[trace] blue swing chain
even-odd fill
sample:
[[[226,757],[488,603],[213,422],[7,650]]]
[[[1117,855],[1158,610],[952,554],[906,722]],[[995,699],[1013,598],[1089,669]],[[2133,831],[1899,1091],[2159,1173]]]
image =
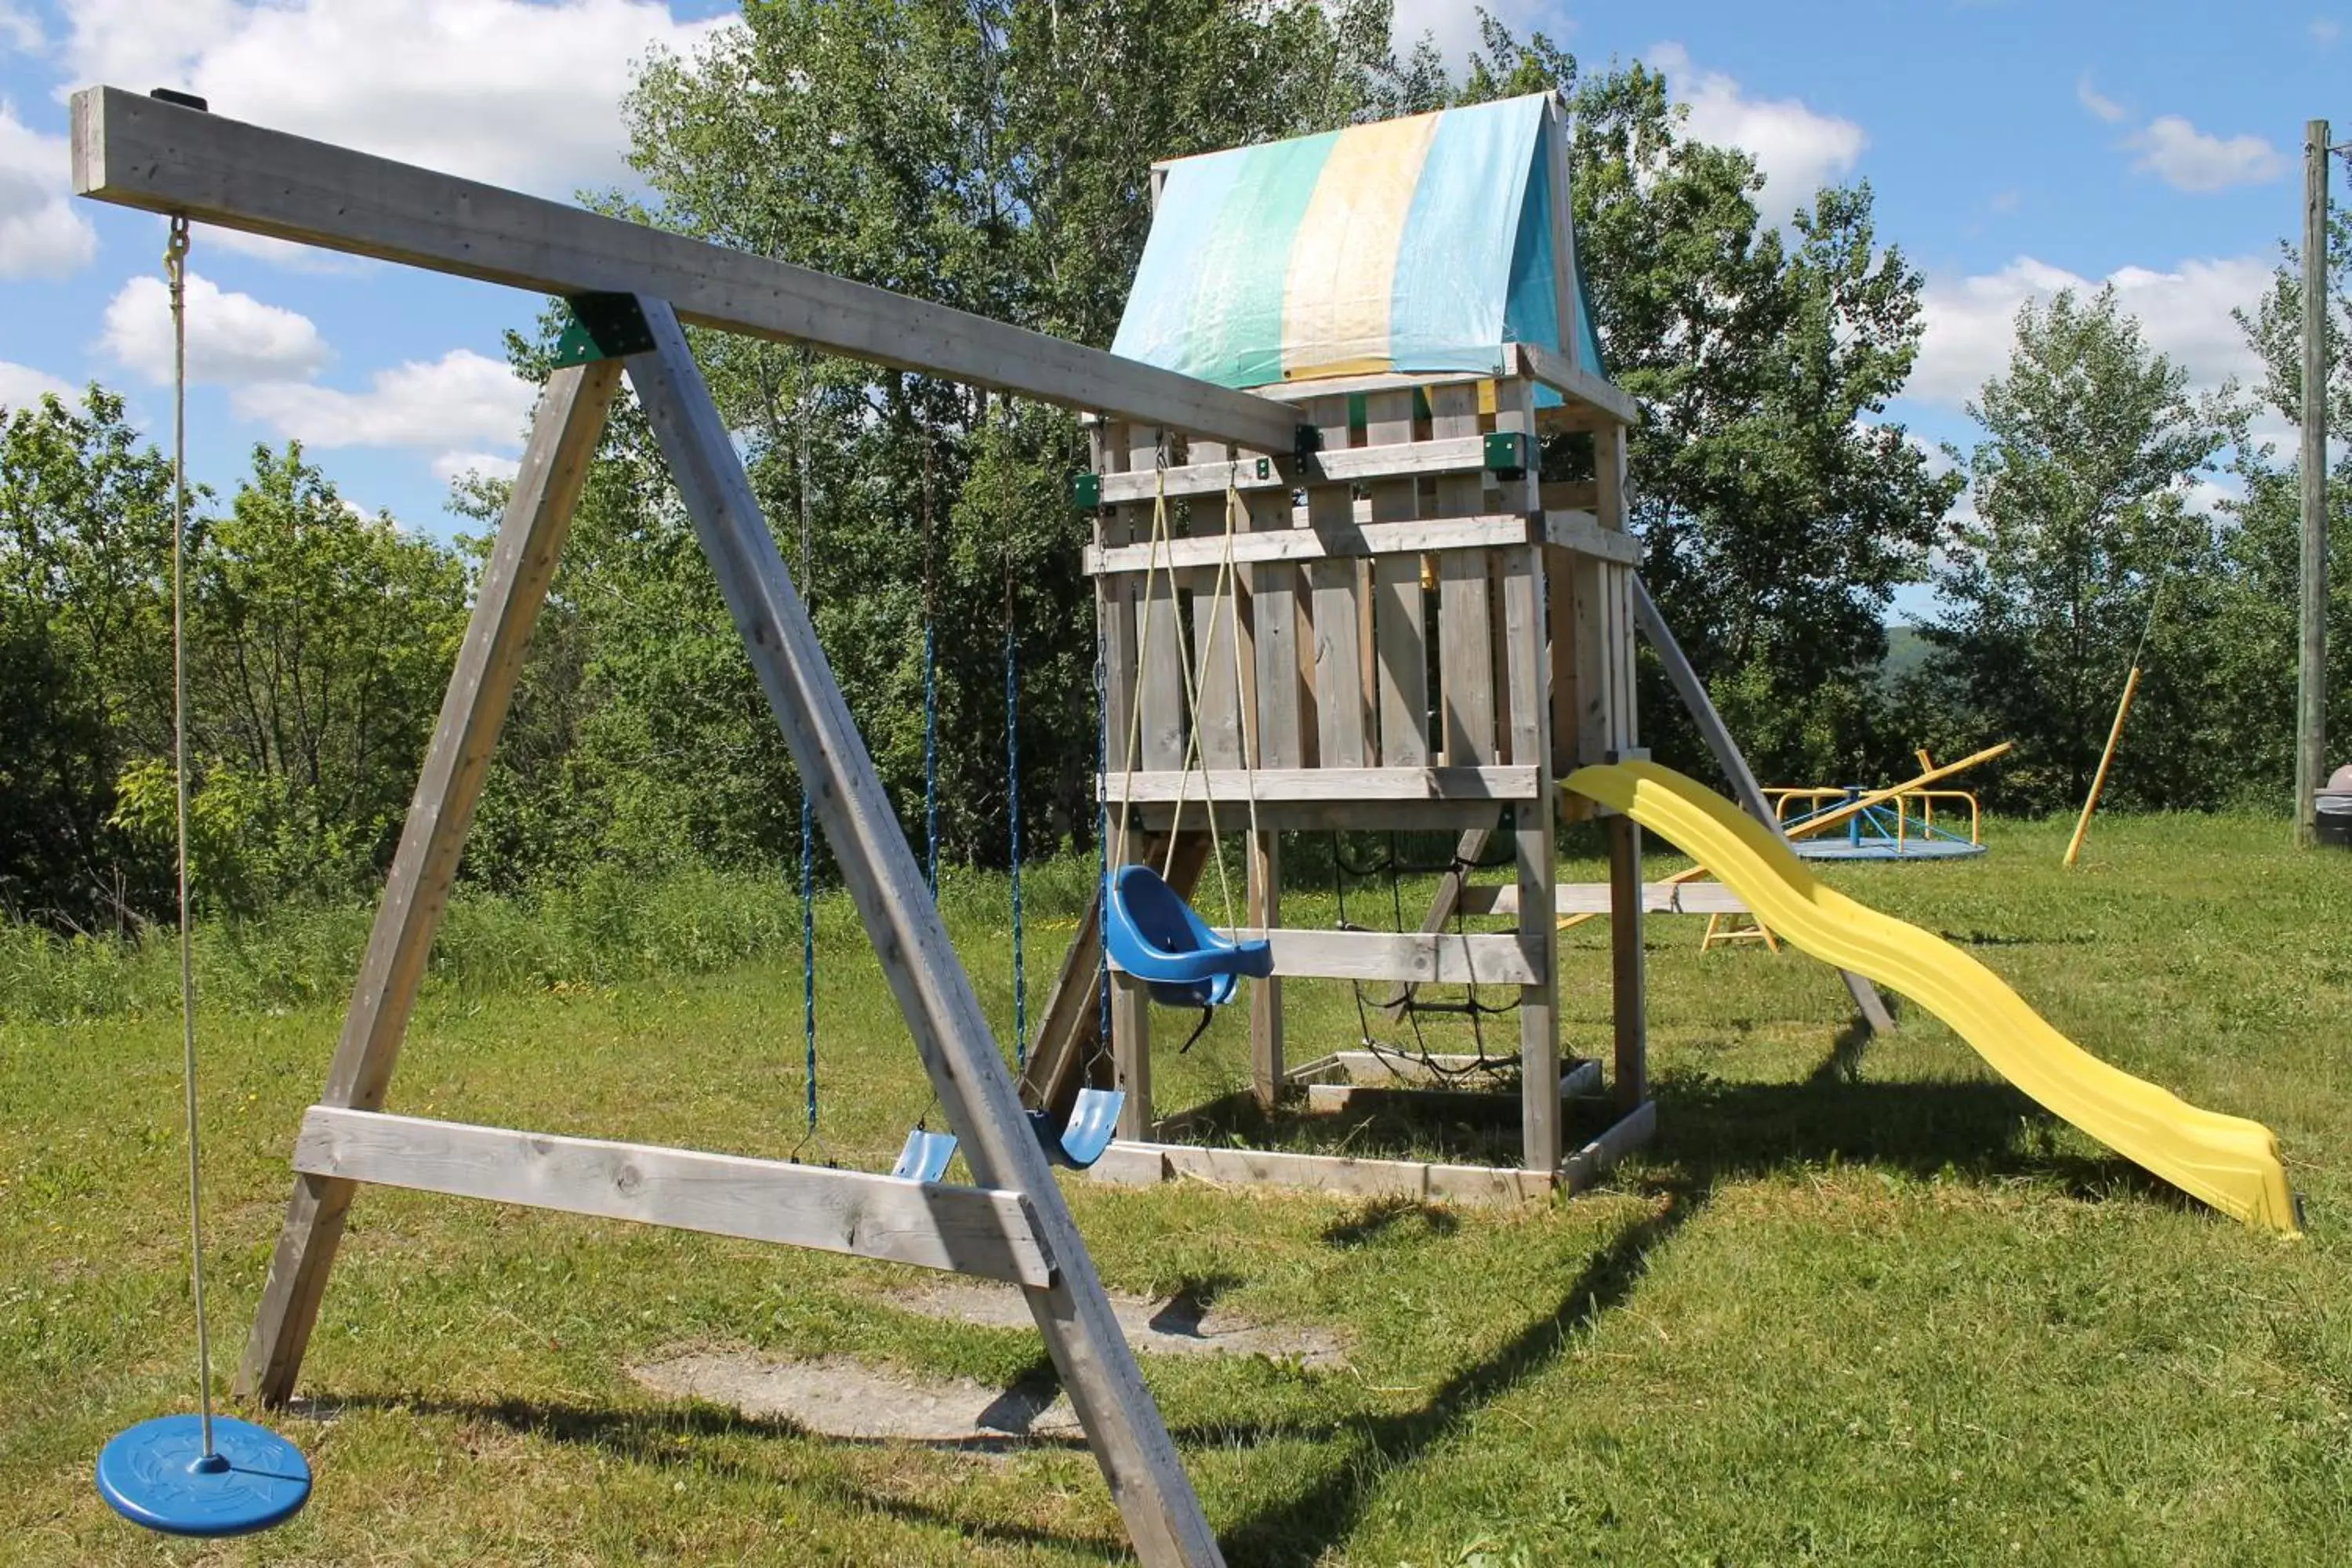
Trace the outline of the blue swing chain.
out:
[[[1097,1050],[1105,1048],[1111,1037],[1110,982],[1105,919],[1109,888],[1109,815],[1107,795],[1098,781],[1096,792],[1097,799]],[[1094,679],[1097,728],[1097,781],[1108,779],[1108,749],[1107,650],[1101,614],[1098,610],[1096,623]]]
[[[813,805],[803,783],[799,831],[800,867],[799,891],[801,907],[803,987],[803,1015],[804,1039],[805,1137],[815,1137],[819,1121],[815,945],[814,942]]]
[[[926,875],[928,889],[936,903],[939,889],[939,860],[940,847],[937,773],[937,702],[936,628],[930,624],[928,606],[924,637],[924,754],[926,849]]]
[[[1007,778],[1013,976],[1016,1068],[1025,1074],[1027,1058],[1023,895],[1023,862],[1015,584],[1012,541],[1008,531],[1005,563],[1005,617],[1004,651]]]
[[[817,989],[814,905],[814,859],[813,800],[804,773],[802,779],[799,831],[799,893],[801,905],[805,1123],[802,1145],[819,1136],[819,1085],[817,1028]],[[799,430],[800,587],[814,621],[814,594],[806,416],[804,410],[796,410]]]

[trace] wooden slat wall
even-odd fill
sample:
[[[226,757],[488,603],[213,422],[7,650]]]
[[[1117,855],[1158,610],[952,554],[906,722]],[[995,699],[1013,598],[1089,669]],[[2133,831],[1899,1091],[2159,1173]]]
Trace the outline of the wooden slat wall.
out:
[[[1411,557],[1382,557],[1372,562],[1372,574],[1381,765],[1422,768],[1429,763],[1426,616],[1419,561]],[[1411,441],[1413,434],[1412,394],[1408,390],[1377,392],[1367,395],[1367,445],[1373,447]],[[1372,521],[1402,521],[1418,515],[1417,485],[1409,479],[1376,481],[1370,486]]]
[[[1182,751],[1181,670],[1173,594],[1162,576],[1148,599],[1139,583],[1134,585],[1127,616],[1129,640],[1107,667],[1106,680],[1112,692],[1124,692],[1126,702],[1141,706],[1141,742],[1132,759],[1137,767],[1180,765]],[[1115,1086],[1127,1094],[1118,1126],[1121,1136],[1139,1137],[1150,1122],[1150,1008],[1145,989],[1123,976],[1112,976],[1112,1054]],[[1160,432],[1149,426],[1117,426],[1108,456],[1115,468],[1149,470],[1157,465]],[[1150,538],[1154,504],[1149,500],[1115,509],[1122,542]],[[1112,732],[1110,772],[1123,773],[1129,763],[1129,738],[1124,727]],[[1126,841],[1126,859],[1139,860],[1148,853],[1142,835],[1130,826]],[[1148,668],[1138,668],[1145,621],[1152,627]],[[1120,704],[1122,726],[1132,721],[1133,708]]]
[[[1533,544],[1498,552],[1505,702],[1502,725],[1515,760],[1535,765],[1543,808],[1515,811],[1514,885],[1520,901],[1517,937],[1534,969],[1534,981],[1520,990],[1522,1102],[1522,1164],[1531,1170],[1558,1170],[1567,1152],[1560,1103],[1560,1012],[1558,990],[1558,934],[1552,909],[1556,881],[1556,813],[1550,806],[1553,775],[1545,739],[1545,547]],[[1497,430],[1535,430],[1534,387],[1525,380],[1507,380],[1496,386],[1495,424]],[[1501,481],[1505,509],[1534,509],[1538,503],[1538,476],[1532,467],[1520,479]]]
[[[1242,763],[1242,696],[1237,678],[1236,644],[1247,642],[1238,610],[1239,570],[1228,576],[1221,569],[1222,562],[1201,570],[1192,579],[1187,656],[1199,699],[1200,757],[1208,767],[1239,767]],[[1226,497],[1220,494],[1197,498],[1189,504],[1191,538],[1220,542],[1228,524]],[[1194,441],[1189,454],[1194,464],[1230,464],[1232,450],[1222,442]]]
[[[1249,625],[1253,654],[1251,689],[1244,697],[1254,721],[1249,762],[1256,768],[1298,768],[1304,764],[1307,731],[1300,640],[1302,577],[1299,567],[1290,563],[1267,563],[1247,568]],[[1252,1086],[1262,1104],[1272,1106],[1284,1083],[1282,982],[1271,977],[1251,986]],[[1255,931],[1273,929],[1281,921],[1281,858],[1279,833],[1270,830],[1251,835],[1247,865],[1247,920]],[[1287,531],[1297,525],[1288,492],[1255,490],[1245,496],[1247,529],[1253,532]]]
[[[1443,744],[1449,765],[1483,765],[1495,760],[1496,744],[1493,618],[1490,610],[1488,551],[1449,552],[1439,556],[1439,637]],[[1479,387],[1475,384],[1432,388],[1432,436],[1438,438],[1479,435]],[[1435,481],[1436,513],[1441,517],[1474,515],[1482,509],[1483,475],[1441,475]]]
[[[1631,566],[1610,563],[1605,572],[1612,589],[1610,638],[1617,678],[1612,695],[1611,745],[1621,750],[1637,745],[1635,637],[1637,626]],[[1627,445],[1623,429],[1611,426],[1595,433],[1598,501],[1597,517],[1605,529],[1622,532],[1628,527],[1626,484]]]
[[[1568,593],[1556,595],[1551,608],[1554,668],[1553,708],[1555,767],[1564,768],[1603,761],[1609,752],[1636,745],[1634,615],[1632,566],[1578,552],[1549,551],[1550,570],[1566,579]],[[1624,486],[1625,445],[1622,429],[1608,425],[1592,432],[1596,456],[1595,516],[1604,532],[1622,533],[1626,521]]]
[[[1317,719],[1315,766],[1361,767],[1373,761],[1362,668],[1365,653],[1360,637],[1362,598],[1358,584],[1363,569],[1353,561],[1327,559],[1312,562],[1307,570],[1312,605],[1313,665]],[[1351,488],[1344,482],[1307,486],[1307,510],[1311,525],[1334,528],[1345,526],[1352,517]],[[1326,450],[1345,447],[1349,439],[1347,398],[1335,396],[1312,399],[1305,406],[1306,416],[1318,427]]]
[[[1144,664],[1134,677],[1142,714],[1140,765],[1148,767],[1181,767],[1187,739],[1184,717],[1182,661],[1185,652],[1176,591],[1166,573],[1152,573],[1140,594],[1139,647]],[[1154,426],[1132,426],[1129,427],[1128,468],[1148,471],[1158,464],[1161,432]],[[1147,501],[1118,509],[1128,517],[1130,538],[1148,542],[1153,531],[1153,503]],[[1126,669],[1136,671],[1132,659]]]
[[[1101,576],[1094,583],[1104,671],[1104,765],[1115,774],[1129,766],[1129,748],[1135,681],[1136,595],[1140,580],[1130,577]],[[1094,426],[1089,434],[1093,465],[1098,472],[1126,472],[1129,457],[1129,427],[1124,422],[1108,421]],[[1123,506],[1097,510],[1093,527],[1097,548],[1108,548],[1130,542],[1134,507]]]

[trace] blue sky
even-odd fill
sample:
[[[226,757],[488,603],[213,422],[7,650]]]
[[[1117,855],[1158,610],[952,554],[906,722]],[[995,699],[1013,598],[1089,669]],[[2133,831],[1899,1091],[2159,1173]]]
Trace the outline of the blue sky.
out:
[[[1822,180],[1869,179],[1884,240],[1899,244],[1927,277],[1927,343],[1912,390],[1891,414],[1931,442],[1970,438],[1961,405],[2002,362],[2018,304],[2060,287],[2114,279],[2156,343],[2208,386],[2252,368],[2229,312],[2259,294],[2297,216],[2302,122],[2324,115],[2352,136],[2352,0],[2314,4],[2071,4],[1949,0],[1899,5],[1706,3],[1629,6],[1499,0],[1508,21],[1549,32],[1591,67],[1639,57],[1665,69],[1699,136],[1749,147],[1771,178],[1765,197],[1778,216]],[[167,345],[158,271],[162,221],[68,196],[64,93],[89,81],[197,89],[221,112],[552,195],[626,181],[615,105],[633,60],[653,47],[688,50],[730,8],[698,0],[0,0],[0,405],[96,377],[131,395],[134,413],[161,438]],[[226,489],[253,443],[299,436],[352,500],[439,533],[451,474],[512,464],[529,397],[503,369],[500,331],[530,322],[539,301],[515,292],[199,231],[194,249],[193,460],[198,478]],[[1470,6],[1448,0],[1401,0],[1400,31],[1431,30],[1457,60],[1472,37]]]

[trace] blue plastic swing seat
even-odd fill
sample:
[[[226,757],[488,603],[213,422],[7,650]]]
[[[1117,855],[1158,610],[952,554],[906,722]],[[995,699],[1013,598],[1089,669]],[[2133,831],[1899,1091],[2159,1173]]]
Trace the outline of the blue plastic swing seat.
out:
[[[1173,1008],[1223,1005],[1234,997],[1239,977],[1264,978],[1272,973],[1273,953],[1266,941],[1234,942],[1213,931],[1158,874],[1144,865],[1129,865],[1113,874],[1108,885],[1103,924],[1106,950],[1118,969],[1145,982],[1154,999]]]
[[[1125,1091],[1087,1088],[1077,1091],[1067,1121],[1057,1128],[1049,1113],[1041,1110],[1029,1111],[1030,1121],[1042,1147],[1053,1163],[1070,1169],[1087,1169],[1100,1160],[1116,1136],[1117,1121],[1124,1104]]]
[[[959,1144],[953,1133],[929,1131],[919,1128],[909,1132],[903,1149],[890,1173],[894,1177],[928,1184],[940,1183]]]
[[[195,1415],[175,1415],[144,1421],[114,1436],[101,1450],[96,1464],[97,1489],[106,1502],[126,1518],[151,1530],[179,1536],[227,1537],[261,1531],[284,1522],[302,1508],[312,1488],[308,1462],[292,1444],[264,1427],[224,1415],[213,1418],[214,1453],[205,1457],[201,1419]]]

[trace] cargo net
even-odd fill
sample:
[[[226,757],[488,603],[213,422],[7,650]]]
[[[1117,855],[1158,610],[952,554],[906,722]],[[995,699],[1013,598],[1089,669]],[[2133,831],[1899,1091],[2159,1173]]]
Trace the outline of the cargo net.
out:
[[[1519,1068],[1516,1046],[1498,1057],[1488,1052],[1487,1021],[1510,1014],[1519,1007],[1518,987],[1508,985],[1507,1000],[1490,1000],[1493,985],[1482,988],[1474,973],[1466,984],[1453,986],[1407,981],[1387,994],[1370,994],[1366,981],[1350,982],[1361,1044],[1402,1080],[1423,1079],[1451,1090],[1493,1089]],[[1408,854],[1400,832],[1374,837],[1374,853],[1350,855],[1348,836],[1334,831],[1331,847],[1339,930],[1351,932],[1380,930],[1353,921],[1349,914],[1349,886],[1358,889],[1359,908],[1368,887],[1384,887],[1393,931],[1406,931],[1403,889],[1406,879],[1437,877],[1441,891],[1451,889],[1449,928],[1454,935],[1469,934],[1462,895],[1475,873],[1515,865],[1507,837],[1500,856],[1462,853],[1468,842],[1442,858],[1420,858]],[[1441,1052],[1432,1047],[1432,1026],[1441,1021],[1467,1027],[1470,1052]],[[1477,848],[1503,835],[1485,835]]]

